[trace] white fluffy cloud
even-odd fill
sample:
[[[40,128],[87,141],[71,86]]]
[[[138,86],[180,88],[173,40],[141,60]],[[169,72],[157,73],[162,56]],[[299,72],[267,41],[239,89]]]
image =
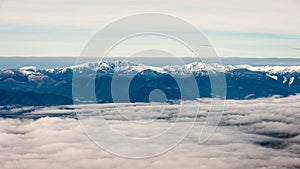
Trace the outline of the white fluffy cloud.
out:
[[[199,144],[198,140],[206,112],[210,103],[208,99],[200,100],[196,102],[190,101],[182,108],[188,110],[177,114],[179,119],[183,122],[191,121],[195,115],[194,109],[196,104],[200,104],[200,115],[197,123],[187,137],[175,148],[162,155],[150,158],[140,159],[131,159],[119,157],[104,151],[93,143],[86,135],[76,119],[68,117],[45,117],[34,120],[30,118],[43,115],[74,113],[73,106],[61,106],[40,108],[21,117],[24,119],[0,119],[0,165],[2,169],[28,168],[32,169],[49,168],[71,168],[147,168],[183,168],[187,169],[198,168],[230,169],[235,168],[296,168],[300,166],[300,122],[299,107],[300,95],[284,98],[265,98],[253,100],[227,100],[222,120],[219,127],[206,144]],[[116,112],[112,104],[98,105],[111,126],[124,134],[135,136],[149,136],[171,123],[175,115],[169,112],[176,112],[176,105],[167,105],[153,104],[151,110],[144,104],[136,104],[134,107],[136,111],[129,111],[129,104],[117,104],[123,116]],[[127,127],[124,116],[134,120],[143,120],[143,122],[149,122],[154,119],[150,126],[140,124],[139,128]],[[79,105],[74,107],[80,112],[89,112],[96,109],[97,105]],[[12,109],[12,113],[20,112],[22,109]],[[157,108],[165,108],[165,114],[160,114],[162,109]],[[97,133],[101,136],[105,137],[105,133]],[[170,117],[158,120],[157,117]],[[130,147],[119,147],[123,149],[130,149]],[[4,114],[9,112],[0,111]]]

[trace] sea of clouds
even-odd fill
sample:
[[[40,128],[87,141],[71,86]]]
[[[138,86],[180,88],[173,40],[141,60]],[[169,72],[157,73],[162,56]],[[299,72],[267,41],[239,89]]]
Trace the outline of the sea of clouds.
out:
[[[199,143],[199,137],[202,128],[205,123],[205,118],[211,105],[210,99],[202,99],[195,101],[185,101],[183,105],[154,103],[150,105],[143,103],[128,104],[124,103],[95,105],[90,104],[71,106],[35,107],[29,107],[5,109],[1,107],[1,114],[12,114],[11,118],[0,118],[0,169],[41,169],[45,168],[78,169],[87,168],[92,169],[129,168],[194,169],[231,169],[266,168],[270,169],[277,168],[300,168],[300,95],[284,98],[273,97],[250,100],[227,100],[222,118],[216,131],[205,143]],[[175,123],[192,123],[197,118],[192,129],[184,139],[174,148],[160,155],[148,158],[134,159],[122,157],[108,152],[99,147],[86,133],[82,124],[75,113],[87,113],[86,118],[92,119],[90,126],[97,129],[98,125],[93,119],[99,118],[99,112],[106,120],[110,126],[120,133],[132,137],[148,137],[163,132]],[[95,131],[93,133],[97,138],[110,139],[108,134]],[[129,151],[133,147],[122,147],[116,142],[111,142],[112,146]],[[198,115],[196,112],[199,107]]]

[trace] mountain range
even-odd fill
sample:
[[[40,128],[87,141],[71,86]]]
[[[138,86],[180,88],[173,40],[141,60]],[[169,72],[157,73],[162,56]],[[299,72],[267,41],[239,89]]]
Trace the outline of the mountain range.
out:
[[[191,99],[195,99],[199,97],[211,97],[212,95],[210,80],[211,76],[225,75],[227,92],[226,99],[252,99],[262,97],[268,97],[276,95],[283,97],[300,93],[300,66],[267,66],[233,65],[207,64],[200,62],[195,62],[184,65],[171,65],[160,67],[149,66],[130,62],[117,60],[118,61],[108,61],[92,62],[63,68],[41,69],[32,66],[15,69],[10,69],[0,70],[0,105],[55,105],[72,104],[72,81],[79,81],[83,82],[87,79],[94,78],[95,94],[98,103],[121,102],[127,101],[134,102],[148,102],[150,93],[155,89],[160,89],[165,95],[167,100]],[[119,92],[117,98],[112,96],[112,82],[116,74],[121,77],[118,85],[122,86],[124,81],[130,82],[128,91]],[[184,82],[188,82],[194,80],[197,84],[197,90],[182,90],[176,79],[180,79]],[[75,71],[80,72],[83,76],[72,77]],[[129,100],[121,98],[129,96]]]

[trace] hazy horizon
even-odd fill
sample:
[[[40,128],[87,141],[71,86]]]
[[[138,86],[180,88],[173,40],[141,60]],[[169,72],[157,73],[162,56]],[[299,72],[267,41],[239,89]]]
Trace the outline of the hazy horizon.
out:
[[[77,57],[51,57],[0,57],[0,69],[19,68],[29,66],[34,66],[38,68],[58,68],[71,66],[82,63],[99,61],[102,58],[92,58],[88,57],[84,59],[81,58],[81,62],[77,63]],[[261,66],[300,66],[300,58],[259,58],[229,57],[220,57],[221,62],[225,65],[243,65],[248,64],[246,65]],[[114,61],[115,60],[127,60],[136,63],[141,63],[147,65],[153,66],[178,65],[187,64],[193,62],[199,62],[201,58],[189,57],[184,57],[172,59],[169,57],[162,57],[158,58],[154,57],[135,57],[131,58],[121,57],[109,57],[104,60]]]

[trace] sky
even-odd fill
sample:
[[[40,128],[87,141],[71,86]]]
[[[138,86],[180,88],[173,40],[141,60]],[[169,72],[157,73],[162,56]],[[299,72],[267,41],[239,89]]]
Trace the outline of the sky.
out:
[[[300,1],[296,0],[226,0],[222,1],[214,0],[209,1],[205,0],[153,0],[149,1],[141,0],[139,1],[127,0],[27,0],[0,0],[0,56],[79,56],[84,46],[92,36],[104,26],[114,21],[123,17],[141,13],[150,12],[161,13],[171,15],[182,19],[190,23],[199,29],[208,39],[212,44],[219,56],[228,57],[291,57],[296,58],[300,56]]]

